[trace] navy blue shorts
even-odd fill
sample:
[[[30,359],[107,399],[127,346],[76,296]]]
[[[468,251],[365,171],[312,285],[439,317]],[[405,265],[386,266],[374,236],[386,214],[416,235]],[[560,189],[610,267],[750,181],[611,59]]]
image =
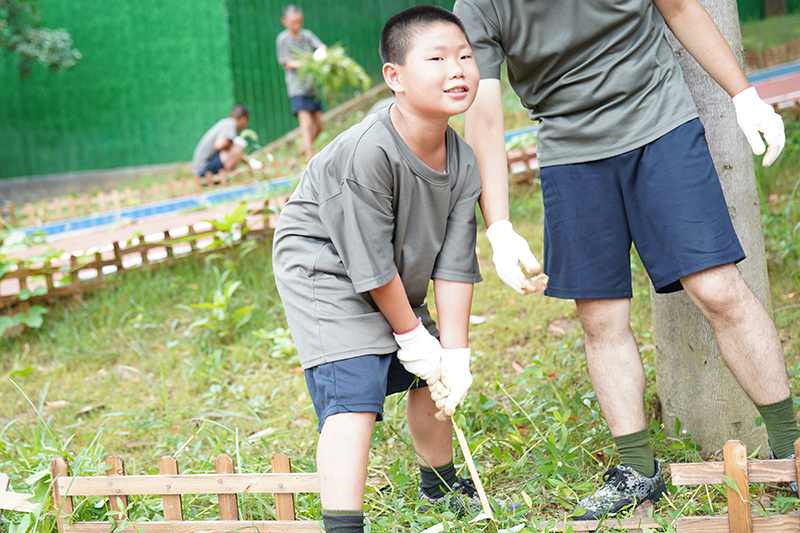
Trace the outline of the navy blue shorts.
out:
[[[221,161],[219,152],[216,152],[214,156],[210,159],[206,166],[199,174],[200,177],[203,177],[209,171],[213,174],[218,174],[221,169],[223,169],[223,164]]]
[[[382,420],[383,407],[386,396],[416,388],[427,387],[427,383],[419,379],[405,369],[394,354],[368,355],[323,364],[305,370],[305,379],[319,420],[318,427],[320,433],[327,417],[339,413],[358,412],[375,412],[377,421]]]
[[[317,98],[316,96],[295,96],[290,98],[291,109],[293,115],[297,115],[299,111],[320,112],[323,110],[321,102]]]
[[[703,125],[696,119],[682,125],[649,144],[627,153],[603,160],[541,168],[541,183],[545,213],[544,242],[544,272],[550,277],[545,295],[568,299],[632,298],[630,262],[630,249],[633,242],[658,294],[682,290],[680,278],[714,266],[741,261],[745,256],[733,227],[720,183],[707,147]]]

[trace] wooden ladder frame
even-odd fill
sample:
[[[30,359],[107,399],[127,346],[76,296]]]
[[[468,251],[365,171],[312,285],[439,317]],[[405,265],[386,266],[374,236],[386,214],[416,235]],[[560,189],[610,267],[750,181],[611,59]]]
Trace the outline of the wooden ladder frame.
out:
[[[108,496],[112,517],[118,520],[126,520],[127,498],[132,495],[161,495],[163,504],[164,522],[140,522],[133,518],[130,525],[118,533],[220,533],[227,532],[248,533],[318,533],[322,531],[317,521],[296,521],[293,493],[319,493],[319,481],[317,473],[291,473],[290,458],[281,452],[271,458],[272,472],[260,474],[235,474],[233,460],[230,455],[222,454],[215,459],[215,474],[179,475],[177,460],[170,456],[160,458],[158,475],[125,475],[123,461],[117,456],[110,457],[105,461],[109,468],[106,476],[70,476],[67,462],[62,458],[53,459],[51,465],[55,506],[58,512],[57,525],[59,533],[109,533],[112,525],[107,521],[71,521],[73,510],[73,496]],[[276,520],[250,520],[239,517],[237,494],[270,493],[275,495]],[[184,521],[181,496],[191,494],[219,494],[219,520],[192,520]]]

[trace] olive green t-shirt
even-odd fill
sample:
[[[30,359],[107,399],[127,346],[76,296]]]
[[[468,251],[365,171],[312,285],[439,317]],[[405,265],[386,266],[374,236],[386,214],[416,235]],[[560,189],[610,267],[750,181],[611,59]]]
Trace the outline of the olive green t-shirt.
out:
[[[533,120],[539,120],[538,155],[541,167],[598,160],[622,154],[647,144],[698,115],[678,63],[664,35],[666,23],[651,0],[456,0],[454,11],[464,22],[482,78],[499,78],[501,63],[506,62],[510,83]]]
[[[432,334],[438,333],[424,303],[431,278],[468,283],[481,281],[476,252],[476,205],[482,185],[474,152],[450,127],[446,132],[447,172],[436,172],[418,158],[395,131],[386,107],[344,132],[312,159],[292,196],[282,210],[273,240],[273,270],[290,329],[304,368],[361,355],[391,353],[397,350],[391,327],[369,297],[369,291],[385,285],[399,272],[411,306]]]
[[[291,59],[299,52],[312,52],[324,43],[310,30],[304,28],[299,30],[299,39],[295,39],[288,30],[282,31],[276,38],[276,51],[279,64],[285,69],[285,81],[287,89],[287,93],[289,97],[302,96],[314,96],[316,93],[316,88],[312,80],[308,79],[300,79],[297,70],[289,68],[285,66],[286,62]]]

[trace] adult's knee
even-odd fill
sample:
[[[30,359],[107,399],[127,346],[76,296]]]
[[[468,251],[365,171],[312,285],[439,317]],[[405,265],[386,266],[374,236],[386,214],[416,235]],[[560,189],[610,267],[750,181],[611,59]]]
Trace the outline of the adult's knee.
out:
[[[682,279],[682,283],[688,295],[706,317],[712,321],[716,318],[723,318],[734,319],[740,311],[748,305],[757,301],[734,264],[730,264],[705,270]]]
[[[583,327],[587,343],[610,337],[617,337],[630,331],[630,299],[600,299],[596,300],[575,300]]]

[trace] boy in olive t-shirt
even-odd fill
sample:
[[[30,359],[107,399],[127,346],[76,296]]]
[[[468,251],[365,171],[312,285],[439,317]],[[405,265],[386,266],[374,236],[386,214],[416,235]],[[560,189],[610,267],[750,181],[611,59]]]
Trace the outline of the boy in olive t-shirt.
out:
[[[283,209],[274,236],[273,257],[275,278],[319,421],[320,437],[317,454],[323,520],[326,532],[362,532],[364,495],[370,439],[374,423],[382,417],[385,396],[407,390],[407,420],[420,461],[420,497],[426,504],[445,503],[453,511],[471,513],[480,508],[470,479],[458,479],[453,464],[451,423],[436,412],[451,416],[473,382],[469,369],[468,326],[473,284],[481,280],[476,254],[476,203],[480,193],[480,176],[472,150],[448,125],[448,118],[466,111],[474,98],[479,74],[460,21],[447,10],[427,5],[401,12],[386,23],[380,45],[384,79],[397,98],[395,103],[347,130],[311,160],[294,194]],[[439,332],[427,310],[425,299],[431,278],[434,286]]]

